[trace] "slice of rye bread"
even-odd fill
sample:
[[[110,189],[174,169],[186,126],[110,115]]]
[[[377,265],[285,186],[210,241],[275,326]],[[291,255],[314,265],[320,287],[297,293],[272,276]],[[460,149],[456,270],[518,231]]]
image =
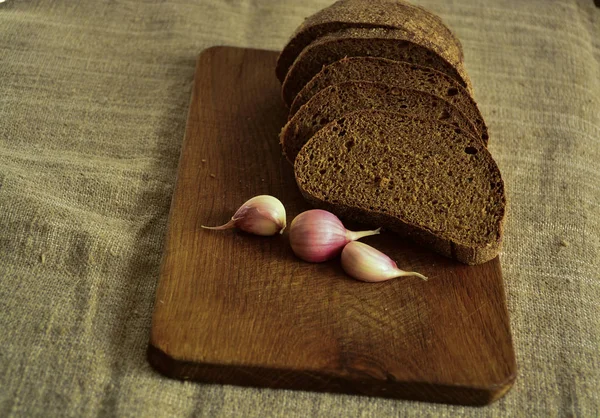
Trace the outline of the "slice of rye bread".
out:
[[[403,29],[412,34],[415,39],[426,39],[431,41],[451,63],[462,62],[464,58],[461,44],[457,38],[439,17],[419,6],[413,5],[401,0],[340,0],[310,16],[299,26],[279,56],[276,69],[278,80],[283,81],[291,65],[303,49],[316,39],[326,34],[353,27],[360,28],[381,27]]]
[[[449,102],[455,106],[468,118],[474,123],[480,136],[487,145],[489,137],[487,126],[475,102],[468,92],[453,79],[447,75],[431,68],[382,58],[366,57],[355,57],[353,58],[344,58],[325,67],[305,85],[295,98],[290,109],[290,118],[318,92],[332,85],[347,81],[356,81],[363,80],[383,83],[395,86],[423,91],[437,96]]]
[[[314,134],[331,121],[338,119],[347,113],[359,110],[377,109],[411,114],[426,119],[436,119],[441,120],[475,136],[478,136],[475,126],[454,106],[436,96],[420,91],[400,88],[380,83],[350,81],[331,86],[319,92],[304,106],[297,113],[283,128],[280,135],[280,140],[285,156],[292,164],[301,148]]]
[[[295,174],[297,183],[304,197],[315,206],[331,211],[341,217],[374,226],[386,227],[435,251],[467,264],[479,264],[494,258],[500,250],[506,202],[503,182],[497,166],[489,152],[480,140],[452,126],[436,120],[426,120],[398,113],[374,110],[352,112],[324,127],[305,144],[295,161]]]
[[[282,85],[282,96],[285,103],[289,107],[300,90],[325,66],[346,57],[371,56],[392,59],[430,67],[446,74],[453,78],[467,90],[472,95],[471,85],[462,63],[450,63],[441,55],[437,53],[430,42],[426,40],[415,41],[404,30],[375,28],[371,29],[360,29],[352,28],[343,30],[320,37],[305,48],[298,56],[290,68]]]

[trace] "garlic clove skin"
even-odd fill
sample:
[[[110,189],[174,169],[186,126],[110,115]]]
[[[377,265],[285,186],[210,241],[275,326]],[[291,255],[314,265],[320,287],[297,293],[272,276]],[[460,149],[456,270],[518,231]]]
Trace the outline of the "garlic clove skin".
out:
[[[261,236],[272,236],[283,230],[276,222],[273,218],[257,209],[256,207],[244,206],[242,210],[238,210],[232,219],[234,223],[235,227],[245,232]]]
[[[270,236],[283,233],[286,226],[286,213],[285,208],[281,202],[275,197],[268,195],[259,195],[250,199],[241,206],[235,213],[229,222],[220,226],[214,227],[200,226],[205,229],[222,230],[236,228],[252,234],[263,236]]]
[[[329,212],[322,210],[317,209],[306,211],[295,217],[290,226],[290,242],[293,252],[300,258],[305,261],[316,263],[328,260],[338,255],[346,242],[346,230],[337,217]]]
[[[337,256],[348,242],[354,240],[371,235],[379,234],[379,229],[372,231],[363,231],[355,232],[347,230],[337,216],[330,212],[319,209],[313,209],[302,213],[295,217],[290,226],[289,236],[292,249],[296,256],[305,261],[317,263],[326,261]]]
[[[398,268],[396,263],[387,255],[368,245],[357,241],[352,241],[345,246],[342,252],[341,259],[342,267],[347,274],[355,279],[367,282],[380,282],[399,277],[411,276],[415,276],[427,281],[428,279],[420,273],[404,271]]]
[[[282,234],[286,227],[286,211],[284,206],[280,200],[270,195],[260,195],[252,198],[245,203],[234,215],[232,219],[236,219],[237,227],[243,230],[257,235],[268,236],[274,235],[278,233]]]

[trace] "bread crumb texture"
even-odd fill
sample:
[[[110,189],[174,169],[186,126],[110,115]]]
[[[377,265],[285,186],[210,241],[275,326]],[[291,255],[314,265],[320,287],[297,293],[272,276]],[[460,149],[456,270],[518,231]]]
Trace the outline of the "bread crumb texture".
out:
[[[355,209],[356,220],[369,222],[373,215],[382,214],[389,220],[389,229],[396,229],[397,223],[410,225],[451,242],[469,247],[495,247],[500,240],[505,209],[504,185],[495,162],[481,141],[458,128],[435,120],[425,120],[412,116],[376,110],[352,112],[322,128],[301,150],[295,162],[296,180],[301,190],[313,200]]]

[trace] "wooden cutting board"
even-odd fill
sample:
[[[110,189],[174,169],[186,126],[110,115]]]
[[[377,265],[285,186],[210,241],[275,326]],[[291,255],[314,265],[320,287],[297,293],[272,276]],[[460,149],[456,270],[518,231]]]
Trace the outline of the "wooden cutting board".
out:
[[[254,195],[269,194],[280,198],[288,212],[288,225],[295,215],[309,208],[297,190],[291,165],[282,157],[277,137],[287,114],[280,98],[279,84],[274,74],[277,52],[223,47],[205,50],[198,59],[193,94],[171,210],[148,353],[150,364],[167,376],[204,382],[344,393],[470,405],[485,405],[506,394],[517,375],[499,259],[472,268],[436,255],[388,232],[362,240],[396,259],[401,269],[419,271],[431,278],[427,283],[413,277],[372,284],[352,280],[343,273],[338,259],[322,264],[308,264],[294,257],[287,236],[259,237],[235,231],[208,231],[199,226],[224,224],[242,203]]]

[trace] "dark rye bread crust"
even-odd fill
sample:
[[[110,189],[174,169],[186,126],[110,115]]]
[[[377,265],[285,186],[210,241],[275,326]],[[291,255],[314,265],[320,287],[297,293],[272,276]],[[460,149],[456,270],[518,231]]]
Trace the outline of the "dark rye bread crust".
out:
[[[346,115],[323,128],[307,142],[296,158],[295,173],[297,183],[304,197],[314,205],[331,211],[341,217],[374,226],[384,226],[446,256],[467,264],[479,264],[493,259],[500,251],[506,202],[502,178],[493,158],[480,140],[444,123],[385,111],[357,111]]]
[[[319,38],[306,47],[298,56],[290,68],[282,85],[282,96],[285,103],[289,107],[299,92],[315,75],[321,71],[323,66],[328,65],[345,57],[370,56],[390,59],[430,67],[446,74],[453,78],[472,94],[471,84],[462,62],[452,63],[436,52],[428,40],[416,40],[403,30],[374,28],[370,29],[361,29],[351,28],[328,34]]]
[[[400,88],[380,83],[364,82],[354,82],[350,81],[330,86],[318,93],[289,120],[282,130],[280,138],[284,154],[292,164],[303,145],[317,132],[325,125],[349,112],[371,109],[385,110],[411,114],[427,119],[442,120],[473,135],[478,136],[475,126],[455,107],[436,96],[420,91]]]
[[[457,38],[440,18],[420,6],[416,6],[400,0],[340,0],[310,16],[296,30],[279,56],[276,68],[276,74],[279,80],[283,81],[291,65],[303,49],[316,39],[326,34],[353,27],[358,28],[383,27],[388,28],[403,29],[411,33],[415,39],[427,39],[436,45],[437,52],[453,63],[462,62],[464,58],[461,44]]]
[[[487,145],[489,138],[488,130],[483,118],[475,102],[465,89],[449,76],[431,68],[382,58],[366,57],[356,57],[352,58],[344,58],[325,67],[314,77],[304,87],[297,95],[291,106],[289,118],[293,117],[301,106],[308,102],[316,93],[332,85],[347,81],[366,81],[379,82],[395,86],[423,91],[437,96],[449,102],[456,107],[468,118],[473,122],[481,138]]]

